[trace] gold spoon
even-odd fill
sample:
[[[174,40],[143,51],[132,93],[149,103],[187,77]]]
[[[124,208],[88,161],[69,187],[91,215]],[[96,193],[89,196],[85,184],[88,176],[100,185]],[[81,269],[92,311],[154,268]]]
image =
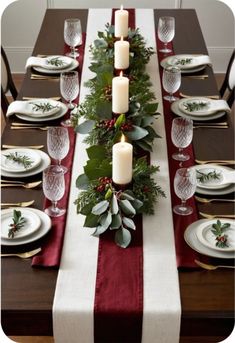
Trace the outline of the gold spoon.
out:
[[[36,188],[38,186],[43,182],[41,181],[37,181],[35,182],[28,183],[22,184],[12,183],[8,182],[10,183],[5,183],[1,184],[1,187],[22,187],[28,189]]]
[[[18,256],[17,257],[23,258],[27,258],[31,257],[35,255],[42,250],[40,249],[42,248],[38,248],[31,251],[22,253],[13,253],[5,254],[1,254],[1,257]]]
[[[196,196],[195,195],[195,199],[199,202],[203,203],[218,202],[235,202],[235,199],[221,199],[223,198],[219,199],[220,198],[216,199],[218,198],[210,199],[203,198]]]
[[[188,95],[181,92],[180,91],[179,95],[184,98],[200,97],[203,97],[213,99],[220,99],[219,95]]]
[[[203,268],[207,270],[215,270],[219,268],[230,268],[234,269],[235,267],[235,266],[221,265],[213,265],[202,263],[201,261],[195,260],[194,260],[196,264]]]
[[[228,218],[235,219],[235,214],[209,214],[201,212],[199,212],[200,216],[201,216],[208,219],[221,218]]]
[[[2,147],[4,149],[19,148],[25,148],[36,149],[40,149],[44,148],[44,145],[35,145],[23,146],[13,145],[9,145],[3,144]]]
[[[226,165],[233,165],[235,164],[235,160],[201,160],[195,159],[195,162],[198,164],[206,164],[210,163],[208,164],[212,163]]]
[[[32,200],[32,201],[25,202],[9,203],[1,203],[1,207],[28,207],[32,205],[35,201],[36,200]]]

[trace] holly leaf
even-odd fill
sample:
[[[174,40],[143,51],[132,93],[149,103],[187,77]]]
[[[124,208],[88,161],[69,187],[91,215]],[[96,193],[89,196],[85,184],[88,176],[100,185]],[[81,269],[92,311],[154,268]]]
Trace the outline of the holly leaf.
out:
[[[106,148],[104,146],[100,145],[94,145],[86,149],[89,159],[97,159],[102,160],[106,158]]]
[[[99,224],[98,223],[99,216],[95,215],[92,213],[91,213],[87,215],[85,219],[84,226],[85,227],[95,227]]]
[[[131,240],[131,236],[130,232],[126,229],[125,228],[121,228],[117,231],[116,232],[115,237],[115,241],[118,246],[122,248],[125,248],[130,244]]]

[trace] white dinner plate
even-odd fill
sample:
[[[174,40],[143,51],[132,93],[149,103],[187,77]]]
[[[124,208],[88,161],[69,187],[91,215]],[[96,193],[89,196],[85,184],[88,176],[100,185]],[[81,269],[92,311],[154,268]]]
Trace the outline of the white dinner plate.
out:
[[[198,121],[196,120],[203,121],[208,121],[216,119],[221,117],[225,115],[227,113],[224,111],[219,111],[215,113],[201,116],[187,114],[181,111],[179,107],[179,103],[182,99],[176,101],[171,104],[171,111],[177,115],[181,116],[182,117],[191,119],[194,121]]]
[[[198,240],[204,245],[212,249],[223,252],[230,252],[235,251],[235,221],[230,219],[221,218],[220,220],[222,224],[226,223],[230,223],[230,227],[224,232],[227,236],[227,243],[228,247],[221,248],[217,246],[216,245],[216,236],[213,234],[212,229],[212,225],[216,223],[218,219],[213,219],[209,220],[205,223],[201,223],[197,228],[196,233]]]
[[[193,73],[200,71],[206,68],[207,65],[206,64],[202,64],[204,65],[196,66],[191,68],[185,69],[181,69],[181,72],[182,74]],[[165,58],[160,62],[160,65],[164,68],[168,66],[173,65],[168,63],[170,57],[171,59],[176,56],[169,56]],[[182,58],[187,55],[175,55],[178,56],[182,56]],[[190,56],[192,56],[191,54]]]
[[[51,220],[49,216],[44,212],[37,209],[31,208],[29,210],[36,214],[40,218],[41,222],[39,229],[30,235],[29,236],[16,239],[12,239],[12,240],[1,238],[1,244],[7,246],[14,246],[21,245],[33,242],[41,238],[48,233],[51,228]],[[5,209],[1,211],[3,214],[7,211],[9,211],[9,209]],[[21,212],[22,208],[20,206],[19,208],[15,208],[16,210],[20,210]]]
[[[79,62],[77,60],[73,59],[72,63],[68,67],[58,70],[47,69],[40,67],[33,67],[33,69],[40,73],[45,74],[56,74],[69,71],[76,69],[79,65]]]
[[[40,164],[38,166],[31,170],[17,173],[18,174],[4,170],[1,170],[1,175],[5,177],[20,178],[24,178],[26,177],[35,175],[41,172],[49,166],[51,162],[50,157],[44,152],[39,150],[35,150],[39,153],[41,160]]]
[[[235,257],[235,253],[234,252],[230,252],[218,251],[210,248],[202,244],[198,239],[196,233],[198,226],[202,224],[203,223],[207,223],[209,219],[201,219],[193,223],[188,226],[184,233],[184,238],[187,244],[194,250],[204,255],[218,258],[227,259],[231,259]]]
[[[60,108],[59,111],[55,113],[52,115],[44,117],[39,116],[35,117],[37,116],[34,117],[23,114],[16,114],[18,113],[14,114],[19,118],[26,121],[31,122],[43,122],[57,119],[62,117],[67,113],[68,109],[68,108],[65,103],[59,102],[60,106],[59,104]]]
[[[44,58],[47,68],[42,68],[48,70],[58,70],[59,73],[61,69],[63,69],[67,68],[72,65],[73,61],[73,59],[69,57],[62,55],[52,55]],[[57,65],[54,64],[49,63],[54,60],[56,60],[55,59],[61,63],[63,64]]]
[[[25,222],[22,228],[21,228],[17,231],[15,233],[13,238],[9,238],[8,235],[10,227],[10,224],[14,223],[13,222],[13,215],[14,209],[12,208],[10,209],[5,210],[7,211],[1,213],[1,237],[5,239],[11,240],[15,240],[20,238],[24,238],[36,232],[39,228],[41,224],[41,220],[39,216],[34,212],[29,209],[21,208],[20,210],[22,218],[24,218]]]
[[[8,172],[15,173],[20,173],[24,172],[29,171],[35,168],[39,165],[41,161],[41,157],[37,150],[32,149],[20,148],[15,148],[17,149],[12,149],[2,150],[1,153],[1,169]],[[32,162],[30,166],[26,167],[21,163],[16,162],[5,157],[11,154],[17,157],[26,157]]]

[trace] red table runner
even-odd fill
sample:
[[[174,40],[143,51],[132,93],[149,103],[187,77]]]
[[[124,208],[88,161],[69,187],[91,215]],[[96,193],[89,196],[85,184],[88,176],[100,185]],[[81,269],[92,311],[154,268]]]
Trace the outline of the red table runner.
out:
[[[99,343],[110,342],[135,343],[141,342],[142,334],[143,298],[143,249],[142,226],[142,216],[136,216],[135,221],[137,227],[132,237],[131,245],[126,249],[120,248],[114,244],[114,230],[110,230],[99,237],[99,247],[95,295],[94,316],[94,342]],[[129,8],[129,27],[135,28],[135,11]],[[114,22],[114,9],[112,15],[112,25]]]
[[[60,264],[60,261],[63,244],[65,228],[66,225],[67,211],[63,216],[51,218],[52,222],[52,227],[44,242],[43,241],[42,251],[32,258],[32,266],[49,267],[54,267],[58,268]],[[71,177],[73,162],[74,151],[75,147],[76,135],[73,128],[68,128],[69,132],[70,146],[69,153],[63,161],[63,165],[67,167],[68,171],[65,175],[65,193],[63,197],[59,202],[59,206],[67,209],[70,189]],[[79,64],[78,70],[81,77],[83,62],[86,36],[87,35],[83,34],[83,44],[79,48],[79,54],[80,54],[78,58]],[[44,208],[50,205],[50,201],[45,198],[44,204]],[[64,54],[71,49],[66,45],[64,48]],[[79,101],[79,97],[75,101],[77,104]],[[69,110],[66,116],[69,117]]]

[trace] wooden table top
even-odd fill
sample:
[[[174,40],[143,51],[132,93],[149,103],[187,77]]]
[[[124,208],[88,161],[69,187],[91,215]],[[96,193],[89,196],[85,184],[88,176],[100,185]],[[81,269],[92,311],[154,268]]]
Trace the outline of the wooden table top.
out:
[[[31,261],[17,258],[2,259],[2,327],[7,335],[53,335],[52,328],[52,307],[57,275],[57,270],[46,268],[31,268]],[[210,272],[203,270],[180,270],[179,275],[181,300],[182,304],[181,336],[215,336],[228,337],[233,327],[234,303],[234,279],[233,270],[219,270]],[[48,9],[46,14],[32,55],[41,54],[62,54],[64,45],[63,36],[63,29],[64,19],[68,17],[79,17],[82,22],[83,31],[86,31],[87,10]],[[157,26],[159,16],[170,15],[176,17],[176,34],[174,40],[174,50],[175,54],[184,53],[208,53],[195,11],[190,9],[178,10],[155,10],[155,22]],[[234,159],[234,114],[228,117],[229,128],[225,130],[199,129],[195,130],[193,142],[196,159]],[[60,96],[59,81],[40,81],[30,80],[30,70],[25,76],[18,99],[27,96],[47,97]],[[46,133],[42,131],[16,131],[9,129],[12,119],[8,119],[2,138],[2,144],[44,144],[46,151]],[[181,92],[193,95],[219,94],[212,69],[207,67],[205,73],[210,76],[206,81],[194,80],[182,77]],[[43,193],[41,188],[29,190],[2,189],[2,202],[18,201],[35,199],[35,208],[42,209],[43,201]],[[199,205],[199,209],[205,212],[234,213],[232,204],[214,204]],[[23,250],[29,250],[39,246],[39,242],[26,246]],[[30,181],[41,179],[41,174],[26,179]],[[2,247],[2,252],[14,251],[13,247]]]

